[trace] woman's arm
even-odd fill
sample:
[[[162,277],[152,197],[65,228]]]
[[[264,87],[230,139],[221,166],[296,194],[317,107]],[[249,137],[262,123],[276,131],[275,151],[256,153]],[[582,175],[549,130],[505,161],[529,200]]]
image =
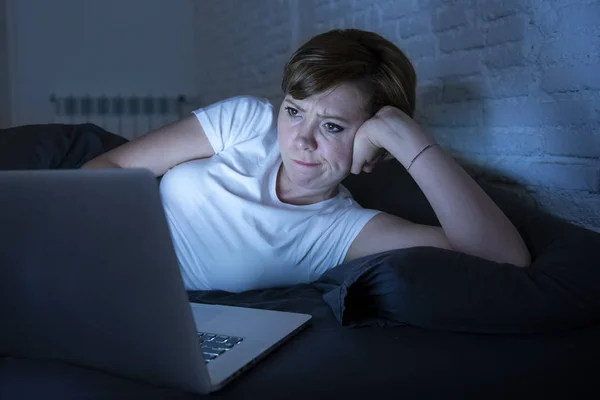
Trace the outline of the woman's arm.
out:
[[[172,167],[189,160],[209,157],[213,155],[214,151],[200,123],[194,114],[180,120],[157,129],[141,137],[124,144],[85,163],[81,168],[88,169],[121,168],[145,168],[151,170],[155,176],[161,176]]]
[[[530,255],[517,230],[506,216],[483,190],[464,170],[460,165],[439,146],[433,146],[423,152],[412,165],[409,172],[424,193],[436,214],[452,248],[470,254],[493,260],[511,263],[520,266],[527,266],[530,262]],[[398,144],[391,143],[389,151],[393,155],[398,152]]]
[[[387,107],[360,128],[355,141],[355,154],[359,152],[358,160],[370,158],[365,153],[375,153],[375,147],[384,148],[406,167],[427,198],[439,220],[446,238],[452,249],[498,262],[506,262],[520,266],[527,266],[530,262],[530,255],[523,241],[515,227],[493,201],[459,164],[438,145],[431,146],[414,159],[426,146],[436,143],[407,115],[394,107]],[[360,172],[361,165],[354,164],[353,173]],[[364,145],[366,139],[370,142],[368,146]],[[359,150],[371,146],[371,150]]]

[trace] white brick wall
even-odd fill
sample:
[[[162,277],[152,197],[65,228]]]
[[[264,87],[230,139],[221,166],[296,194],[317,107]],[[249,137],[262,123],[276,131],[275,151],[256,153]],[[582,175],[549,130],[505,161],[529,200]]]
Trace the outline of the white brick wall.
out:
[[[232,95],[244,93],[265,96],[278,103],[282,97],[279,88],[283,64],[292,51],[311,35],[334,28],[358,28],[372,30],[384,35],[405,50],[415,65],[419,80],[417,117],[456,157],[484,167],[489,172],[523,184],[541,206],[566,219],[600,232],[600,1],[590,0],[256,0],[249,1],[221,0],[217,2],[198,2],[198,37],[201,71],[201,97],[205,104]]]

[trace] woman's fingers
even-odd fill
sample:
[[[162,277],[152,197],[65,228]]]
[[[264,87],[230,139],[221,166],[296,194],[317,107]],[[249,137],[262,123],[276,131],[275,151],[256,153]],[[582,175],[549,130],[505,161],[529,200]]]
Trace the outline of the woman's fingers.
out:
[[[380,153],[374,160],[370,161],[364,163],[362,167],[362,171],[368,173],[372,172],[377,164],[384,160],[388,153],[387,151],[383,149]]]

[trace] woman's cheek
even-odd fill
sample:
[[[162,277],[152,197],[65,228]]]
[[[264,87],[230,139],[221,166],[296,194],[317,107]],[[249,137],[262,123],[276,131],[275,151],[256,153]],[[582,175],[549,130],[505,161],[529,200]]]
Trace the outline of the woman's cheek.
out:
[[[346,145],[344,146],[340,146],[332,149],[332,157],[335,158],[335,162],[341,170],[345,171],[346,170],[350,170],[352,162],[352,147]]]

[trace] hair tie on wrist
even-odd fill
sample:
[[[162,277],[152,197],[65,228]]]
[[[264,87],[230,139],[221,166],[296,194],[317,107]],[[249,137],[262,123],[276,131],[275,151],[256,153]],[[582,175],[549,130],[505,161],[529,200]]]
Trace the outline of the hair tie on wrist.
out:
[[[411,167],[417,158],[424,152],[431,147],[432,147],[439,144],[438,143],[434,143],[428,145],[424,148],[413,158],[408,167],[407,170],[408,171]]]

